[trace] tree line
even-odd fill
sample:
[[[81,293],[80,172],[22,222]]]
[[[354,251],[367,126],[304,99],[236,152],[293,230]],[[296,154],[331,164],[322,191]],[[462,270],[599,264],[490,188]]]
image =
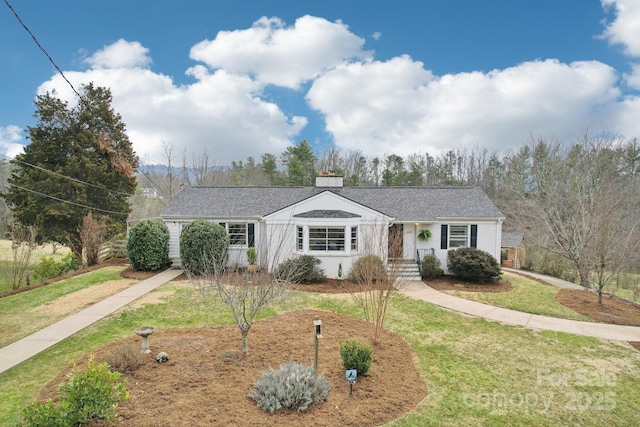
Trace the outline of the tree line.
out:
[[[11,224],[37,228],[37,242],[54,242],[68,245],[80,259],[88,242],[95,241],[83,228],[98,230],[107,238],[126,230],[126,222],[157,217],[168,203],[186,186],[312,186],[318,172],[330,171],[344,177],[344,186],[480,186],[505,215],[504,229],[522,233],[527,242],[563,257],[574,265],[583,286],[595,281],[601,290],[616,270],[635,271],[639,265],[640,191],[640,146],[635,138],[622,139],[612,134],[582,135],[575,141],[550,141],[536,139],[504,153],[493,152],[481,147],[453,149],[436,155],[416,153],[405,156],[394,154],[367,156],[358,150],[340,150],[334,147],[316,155],[308,142],[303,140],[278,154],[264,153],[257,159],[252,157],[220,165],[206,148],[194,153],[177,153],[172,145],[163,143],[163,165],[140,165],[121,118],[112,108],[110,90],[90,85],[83,86],[77,105],[71,105],[57,98],[55,92],[38,96],[35,102],[37,125],[26,129],[31,143],[13,160],[1,164],[0,177],[4,182],[0,215],[6,230],[11,231]]]

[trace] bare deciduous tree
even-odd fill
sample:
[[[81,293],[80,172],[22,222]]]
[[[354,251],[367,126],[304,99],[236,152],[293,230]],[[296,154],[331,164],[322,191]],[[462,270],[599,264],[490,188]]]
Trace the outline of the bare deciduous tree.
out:
[[[263,246],[257,250],[259,254],[258,261],[260,268],[254,274],[232,268],[219,268],[217,260],[211,260],[210,266],[203,275],[189,277],[190,281],[194,286],[202,302],[217,302],[226,305],[230,310],[241,335],[242,351],[244,355],[249,355],[248,335],[260,312],[269,306],[282,302],[289,298],[291,285],[299,275],[299,271],[293,268],[275,275],[278,261],[286,258],[286,254],[281,252],[277,254],[269,254],[269,248]],[[271,243],[270,247],[280,252],[285,245]],[[232,261],[228,265],[238,264]]]
[[[18,289],[25,285],[29,285],[29,276],[32,257],[36,244],[36,237],[37,233],[35,227],[27,227],[16,224],[10,225],[10,234],[12,243],[11,258],[6,257],[0,261],[0,272],[11,285],[13,289]]]
[[[363,311],[366,320],[370,326],[370,338],[373,345],[379,344],[381,334],[383,330],[388,306],[394,293],[401,289],[407,282],[401,275],[402,255],[402,235],[394,232],[384,223],[361,226],[361,250],[362,256],[354,265],[352,273],[354,279],[358,285],[358,290],[352,293],[353,298]]]
[[[594,140],[585,134],[580,143],[566,148],[559,142],[551,144],[540,141],[524,147],[509,160],[502,207],[508,216],[526,236],[529,242],[565,257],[575,264],[583,287],[590,288],[590,274],[595,273],[598,291],[601,295],[609,276],[625,266],[626,261],[636,251],[639,227],[638,206],[638,183],[636,178],[625,169],[624,158],[625,146],[615,139]]]

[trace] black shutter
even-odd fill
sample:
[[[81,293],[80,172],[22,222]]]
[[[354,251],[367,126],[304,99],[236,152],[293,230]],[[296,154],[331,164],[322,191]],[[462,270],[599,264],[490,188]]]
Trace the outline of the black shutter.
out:
[[[248,246],[251,247],[255,247],[255,224],[250,222],[247,226],[248,234]]]
[[[441,227],[441,249],[447,249],[448,245],[448,225],[446,224],[442,224]]]
[[[477,248],[477,226],[476,224],[472,224],[471,227],[471,231],[470,246],[473,248]]]

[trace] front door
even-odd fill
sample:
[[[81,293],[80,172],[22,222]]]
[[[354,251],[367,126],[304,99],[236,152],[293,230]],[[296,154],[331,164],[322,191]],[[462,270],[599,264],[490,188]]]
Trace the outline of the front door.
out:
[[[403,224],[393,224],[389,227],[388,244],[388,251],[390,259],[403,259],[403,235],[404,233]]]

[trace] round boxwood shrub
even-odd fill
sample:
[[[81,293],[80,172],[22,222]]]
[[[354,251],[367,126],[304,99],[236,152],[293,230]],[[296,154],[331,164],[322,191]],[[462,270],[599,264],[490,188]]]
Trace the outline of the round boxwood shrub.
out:
[[[132,226],[129,232],[129,237],[127,241],[127,253],[130,264],[134,270],[141,271],[155,271],[165,267],[169,264],[169,230],[165,224],[156,220],[143,220]]]
[[[440,266],[441,266],[440,260],[434,255],[426,255],[423,259],[421,265],[421,275],[423,279],[436,279],[442,276],[444,272]]]
[[[369,254],[359,258],[355,261],[349,274],[349,278],[361,284],[374,282],[380,280],[386,280],[387,275],[384,263],[381,258],[373,254]]]
[[[188,274],[196,275],[207,274],[217,274],[222,272],[227,263],[229,242],[228,236],[224,227],[205,220],[197,220],[183,227],[180,237],[180,243],[179,247],[181,262],[184,271]]]
[[[459,248],[457,249],[448,251],[448,257],[447,266],[449,271],[457,278],[468,281],[476,281],[481,283],[497,281],[501,272],[499,263],[492,255],[487,252],[474,248]]]
[[[279,264],[276,270],[275,277],[280,280],[286,281],[292,283],[316,283],[323,282],[326,278],[324,271],[320,266],[321,264],[321,260],[315,257],[308,255],[301,255],[286,260]]]
[[[340,352],[344,369],[347,370],[356,369],[358,376],[365,376],[369,371],[371,365],[372,355],[372,346],[363,344],[356,340],[347,340],[340,344]]]

